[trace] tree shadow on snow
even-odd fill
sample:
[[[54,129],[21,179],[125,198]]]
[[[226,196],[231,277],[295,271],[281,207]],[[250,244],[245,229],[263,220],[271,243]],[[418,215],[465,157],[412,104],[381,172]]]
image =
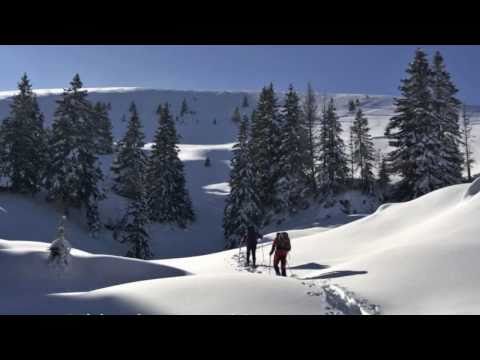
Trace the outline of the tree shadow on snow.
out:
[[[330,272],[317,276],[315,276],[307,278],[308,280],[325,279],[335,278],[348,276],[357,275],[367,274],[369,272],[365,271],[351,271],[347,270],[345,271],[334,271]]]
[[[319,270],[329,268],[329,266],[327,265],[323,265],[316,263],[307,263],[302,265],[294,266],[290,267],[290,269],[299,270]]]

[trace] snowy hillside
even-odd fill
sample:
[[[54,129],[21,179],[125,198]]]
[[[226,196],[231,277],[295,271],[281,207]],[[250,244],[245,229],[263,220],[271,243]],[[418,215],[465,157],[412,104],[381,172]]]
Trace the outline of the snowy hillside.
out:
[[[113,125],[113,131],[116,141],[124,134],[126,122],[121,119],[128,114],[129,104],[135,100],[148,142],[152,141],[157,125],[156,109],[160,103],[170,102],[174,114],[179,115],[181,102],[185,98],[189,106],[195,113],[177,121],[176,126],[181,136],[180,157],[185,165],[187,183],[197,215],[197,221],[185,231],[158,225],[151,225],[149,231],[152,236],[152,249],[157,259],[205,254],[222,250],[224,243],[221,225],[225,197],[228,193],[229,162],[231,157],[231,149],[237,136],[237,128],[230,119],[237,105],[241,112],[250,114],[259,93],[196,91],[159,90],[135,88],[110,88],[90,89],[90,100],[111,103],[112,109],[110,115]],[[0,205],[5,211],[0,212],[0,238],[50,242],[54,235],[59,216],[59,211],[43,201],[43,195],[39,194],[35,199],[25,196],[0,193]],[[348,101],[357,98],[370,122],[376,147],[386,149],[386,140],[382,138],[385,126],[393,113],[392,98],[387,95],[335,94],[334,98],[345,130],[353,120],[347,109]],[[338,204],[333,208],[325,209],[321,206],[315,206],[277,226],[272,226],[264,231],[287,230],[334,226],[358,219],[359,215],[349,217]],[[97,239],[90,238],[87,234],[84,216],[73,212],[68,224],[73,246],[86,251],[124,255],[125,247],[113,240],[110,232],[104,230]],[[36,90],[40,107],[45,116],[47,126],[51,124],[57,100],[63,89]],[[108,198],[100,204],[101,217],[105,223],[115,221],[124,209],[123,199],[110,193]],[[379,204],[364,199],[353,193],[347,193],[342,197],[352,203],[352,211],[361,214],[373,212]],[[8,115],[10,98],[16,91],[2,91],[0,95],[0,119]],[[101,161],[106,178],[105,187],[110,185],[109,168],[112,160],[111,156],[102,156]],[[475,155],[480,157],[480,136],[476,137]],[[244,95],[248,96],[249,108],[241,108]],[[207,155],[212,163],[212,167],[205,167],[204,162]],[[480,126],[474,125],[474,133],[480,133]],[[480,170],[478,161],[474,173]],[[320,94],[318,100],[321,105],[323,98]],[[345,131],[345,139],[349,134]]]
[[[473,183],[453,186],[441,189],[409,202],[396,204],[385,204],[373,214],[357,221],[332,229],[317,228],[290,232],[293,250],[289,258],[288,278],[277,278],[269,265],[268,252],[273,234],[267,236],[257,252],[259,266],[255,272],[247,272],[238,262],[239,250],[235,249],[197,257],[146,261],[110,256],[89,254],[74,249],[72,265],[66,273],[56,273],[47,263],[46,244],[32,242],[0,241],[0,285],[3,290],[0,300],[0,313],[108,314],[372,314],[379,311],[383,314],[480,314],[480,290],[477,280],[480,275],[480,244],[478,240],[479,226],[476,220],[480,214],[480,179]],[[244,253],[243,248],[240,259],[243,263]]]

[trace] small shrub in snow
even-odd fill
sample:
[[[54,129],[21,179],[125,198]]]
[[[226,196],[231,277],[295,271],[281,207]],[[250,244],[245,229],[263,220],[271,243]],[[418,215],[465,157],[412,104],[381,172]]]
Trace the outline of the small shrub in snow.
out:
[[[60,224],[57,230],[58,234],[56,239],[52,243],[49,248],[50,253],[48,262],[52,264],[60,269],[65,270],[68,266],[70,262],[70,254],[71,246],[69,242],[65,238],[65,233],[64,222],[67,217],[63,216]]]

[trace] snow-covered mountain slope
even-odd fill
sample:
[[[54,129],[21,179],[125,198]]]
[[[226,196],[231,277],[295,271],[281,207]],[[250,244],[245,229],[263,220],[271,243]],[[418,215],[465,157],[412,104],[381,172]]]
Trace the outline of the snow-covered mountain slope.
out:
[[[182,138],[180,146],[180,156],[185,165],[187,184],[198,220],[186,230],[182,230],[151,224],[152,248],[157,259],[205,254],[220,250],[224,247],[223,233],[221,227],[225,197],[228,193],[229,163],[231,156],[231,149],[237,136],[237,127],[230,120],[234,109],[238,105],[242,113],[248,114],[252,111],[259,92],[227,92],[160,90],[133,88],[88,88],[90,100],[109,102],[112,107],[111,114],[114,135],[117,140],[122,137],[126,127],[126,121],[121,121],[124,116],[128,117],[128,109],[132,100],[136,103],[146,136],[147,141],[152,141],[157,125],[156,109],[160,103],[170,102],[174,114],[179,115],[181,104],[184,98],[195,113],[177,121],[177,128]],[[60,214],[52,205],[44,202],[41,194],[34,199],[30,197],[0,193],[0,206],[6,211],[0,211],[0,238],[50,242],[53,238]],[[354,119],[347,111],[348,101],[358,98],[369,119],[377,147],[386,149],[388,143],[382,138],[385,126],[393,112],[392,97],[380,95],[342,94],[318,95],[320,107],[324,98],[333,95],[345,130]],[[109,231],[103,231],[97,240],[90,238],[87,233],[84,216],[73,211],[67,226],[69,238],[73,246],[87,251],[123,255],[126,251],[123,245],[113,240]],[[270,231],[326,227],[346,223],[359,217],[347,216],[338,204],[333,208],[313,207],[278,226],[274,225],[264,231]],[[57,100],[63,89],[36,90],[41,108],[45,115],[46,125],[51,125]],[[109,193],[108,198],[100,204],[101,217],[106,224],[120,217],[125,208],[122,198]],[[378,204],[364,199],[353,193],[346,193],[343,198],[351,202],[358,213],[372,213]],[[10,100],[15,91],[2,91],[0,95],[0,120],[8,115]],[[102,156],[101,160],[106,180],[104,185],[108,188],[110,183],[109,168],[112,160],[112,156]],[[475,154],[480,157],[480,135],[475,143]],[[248,98],[249,108],[241,108],[244,95]],[[211,160],[211,167],[205,167],[204,162],[207,155]],[[480,133],[480,126],[474,125],[474,133]],[[479,115],[479,109],[472,107]],[[343,134],[348,137],[348,130]]]
[[[480,314],[480,285],[478,281],[480,274],[480,226],[476,220],[480,215],[480,178],[473,183],[453,186],[441,189],[409,202],[383,205],[374,214],[354,222],[332,229],[300,233],[292,232],[292,250],[289,260],[290,264],[289,275],[306,282],[339,284],[372,303],[379,304],[383,314]],[[238,256],[238,251],[232,251],[192,258],[161,260],[155,262],[195,273],[212,274],[235,271],[226,260]],[[265,248],[260,247],[257,253],[260,265],[268,265],[268,251],[271,243],[265,242]],[[268,274],[268,267],[263,267],[264,273]]]
[[[251,272],[241,266],[244,260],[244,250],[230,250],[207,255],[185,258],[145,261],[102,255],[93,255],[74,249],[72,265],[65,273],[58,273],[47,264],[46,244],[32,242],[0,241],[0,285],[2,289],[0,300],[0,313],[97,314],[311,314],[344,313],[349,314],[374,313],[379,310],[383,314],[480,314],[480,287],[477,280],[480,275],[480,243],[478,239],[479,225],[476,220],[480,214],[480,178],[473,183],[453,186],[441,189],[409,202],[383,205],[373,214],[357,221],[331,229],[317,228],[291,232],[292,246],[286,278],[275,277],[268,255],[273,234],[267,235],[257,251],[258,270]]]

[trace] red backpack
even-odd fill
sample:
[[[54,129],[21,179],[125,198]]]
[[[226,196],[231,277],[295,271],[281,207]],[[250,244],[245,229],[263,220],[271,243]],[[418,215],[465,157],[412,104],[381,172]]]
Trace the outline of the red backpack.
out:
[[[290,251],[291,249],[291,245],[288,233],[284,232],[279,234],[281,235],[278,237],[277,244],[277,249],[280,250]]]

